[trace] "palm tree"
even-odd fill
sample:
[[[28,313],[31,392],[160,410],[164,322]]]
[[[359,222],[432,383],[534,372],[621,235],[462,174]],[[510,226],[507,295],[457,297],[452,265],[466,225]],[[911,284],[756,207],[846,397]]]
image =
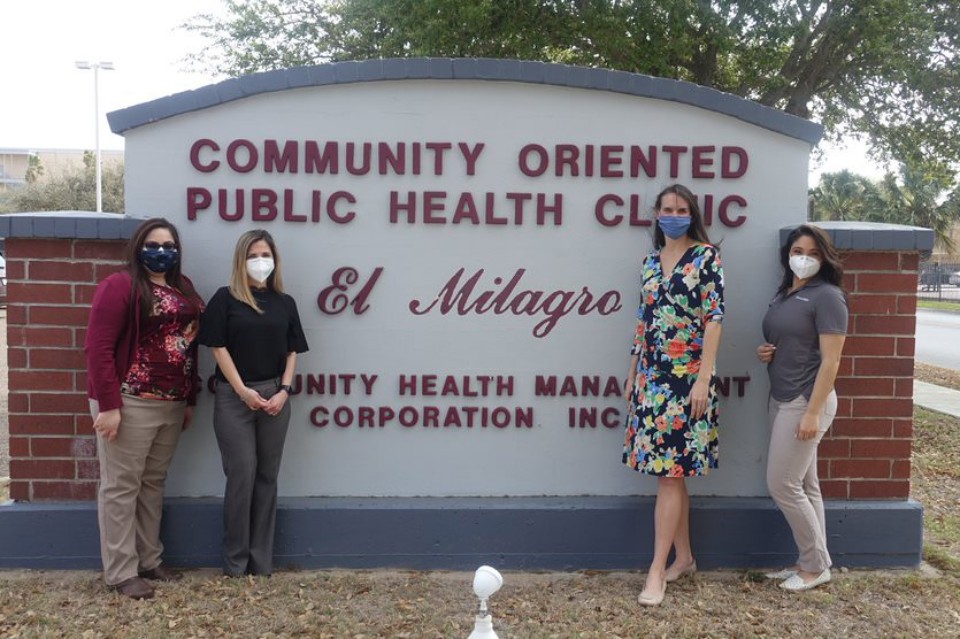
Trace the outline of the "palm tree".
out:
[[[862,220],[867,213],[866,206],[874,186],[867,178],[847,170],[843,170],[839,172],[823,174],[819,185],[811,191],[811,206],[810,217],[812,221],[825,220]]]

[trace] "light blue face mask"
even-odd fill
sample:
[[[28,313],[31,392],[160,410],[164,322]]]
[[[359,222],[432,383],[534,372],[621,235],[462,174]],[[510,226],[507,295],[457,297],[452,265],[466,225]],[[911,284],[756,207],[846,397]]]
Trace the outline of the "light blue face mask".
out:
[[[691,216],[663,216],[658,218],[658,223],[661,229],[666,236],[672,239],[677,239],[686,235],[691,223]]]

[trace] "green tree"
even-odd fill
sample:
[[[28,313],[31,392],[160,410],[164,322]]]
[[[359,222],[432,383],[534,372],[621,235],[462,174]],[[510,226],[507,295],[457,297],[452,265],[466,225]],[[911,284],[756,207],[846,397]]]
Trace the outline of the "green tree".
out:
[[[960,92],[954,90],[960,79],[960,11],[953,0],[226,0],[224,16],[200,15],[184,26],[205,36],[208,45],[191,59],[206,70],[233,76],[266,70],[341,60],[419,56],[520,58],[609,68],[689,81],[754,100],[800,117],[822,121],[832,137],[851,133],[868,137],[879,156],[899,160],[921,156],[943,162],[960,162]]]
[[[912,225],[933,229],[935,236],[935,241],[949,253],[955,249],[951,236],[951,230],[960,219],[960,202],[953,177],[944,171],[922,166],[911,166],[903,164],[897,176],[889,172],[877,185],[867,203],[870,213],[866,219],[873,221]]]
[[[10,193],[0,203],[0,211],[8,213],[13,212],[27,212],[73,210],[93,211],[96,207],[96,156],[90,151],[84,153],[83,165],[67,169],[57,174],[39,177],[25,186]],[[104,211],[124,213],[124,167],[122,163],[109,162],[102,166],[102,198]]]
[[[44,175],[45,169],[38,155],[31,153],[28,158],[28,167],[25,173],[24,179],[29,185],[35,182]]]
[[[811,190],[811,220],[846,221],[864,220],[867,216],[867,205],[874,197],[875,185],[867,178],[847,170],[823,174],[818,186]]]
[[[862,176],[846,171],[824,174],[819,185],[810,191],[810,220],[823,220],[865,221],[918,226],[933,229],[936,243],[950,253],[955,249],[950,232],[960,220],[960,190],[950,172],[936,166],[919,163],[914,165],[902,164],[897,174],[889,173],[875,183]]]

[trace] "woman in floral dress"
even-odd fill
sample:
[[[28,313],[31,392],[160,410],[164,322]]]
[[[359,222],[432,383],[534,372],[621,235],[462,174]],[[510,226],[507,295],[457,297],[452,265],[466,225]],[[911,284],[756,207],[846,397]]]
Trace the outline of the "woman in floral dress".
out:
[[[689,522],[689,496],[684,477],[704,475],[718,466],[718,402],[714,372],[723,315],[723,274],[718,252],[709,242],[696,199],[686,187],[673,184],[658,195],[656,202],[655,249],[643,262],[642,297],[625,395],[630,404],[622,462],[634,470],[659,477],[656,503],[654,556],[638,603],[657,606],[663,599],[667,583],[697,570],[690,543]],[[666,564],[672,547],[676,557],[669,569]]]

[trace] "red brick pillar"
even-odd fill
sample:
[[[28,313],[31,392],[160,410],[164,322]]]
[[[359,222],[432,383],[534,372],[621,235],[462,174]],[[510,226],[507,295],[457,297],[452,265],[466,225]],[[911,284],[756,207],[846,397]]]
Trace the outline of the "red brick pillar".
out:
[[[7,326],[9,379],[10,497],[16,500],[87,500],[95,498],[98,476],[96,448],[86,394],[85,358],[83,348],[90,303],[97,283],[107,275],[121,267],[126,238],[111,240],[63,238],[21,238],[8,235],[6,241],[8,288]]]
[[[842,250],[850,312],[849,330],[836,387],[839,398],[838,413],[832,428],[819,447],[819,466],[822,490],[825,497],[839,499],[908,499],[910,492],[911,455],[913,436],[913,380],[919,251],[864,251]]]

